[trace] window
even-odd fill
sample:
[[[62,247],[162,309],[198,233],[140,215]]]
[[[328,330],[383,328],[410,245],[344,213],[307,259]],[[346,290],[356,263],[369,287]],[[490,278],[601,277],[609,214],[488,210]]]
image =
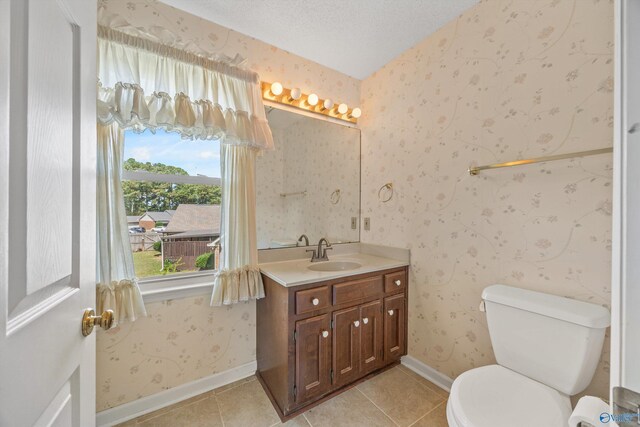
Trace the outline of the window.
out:
[[[131,247],[133,253],[136,276],[140,279],[217,269],[219,254],[220,202],[221,195],[220,180],[220,141],[182,140],[179,134],[158,130],[155,135],[148,131],[138,134],[131,131],[125,132],[125,142],[123,172],[123,190]]]

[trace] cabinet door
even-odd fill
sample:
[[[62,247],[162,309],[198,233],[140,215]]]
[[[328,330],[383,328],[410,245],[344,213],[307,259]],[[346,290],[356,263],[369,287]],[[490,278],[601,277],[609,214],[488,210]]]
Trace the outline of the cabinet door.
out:
[[[405,298],[403,293],[385,298],[384,305],[384,357],[386,362],[399,358],[405,353]]]
[[[333,374],[334,376],[333,381],[334,387],[339,387],[359,378],[360,360],[360,331],[361,327],[359,307],[354,307],[334,312],[333,315]]]
[[[321,395],[328,391],[331,385],[331,343],[330,320],[329,313],[296,322],[295,359],[295,403],[301,403]]]
[[[380,366],[383,354],[383,324],[382,301],[378,300],[360,306],[360,336],[361,340],[360,369],[362,374],[366,374]]]

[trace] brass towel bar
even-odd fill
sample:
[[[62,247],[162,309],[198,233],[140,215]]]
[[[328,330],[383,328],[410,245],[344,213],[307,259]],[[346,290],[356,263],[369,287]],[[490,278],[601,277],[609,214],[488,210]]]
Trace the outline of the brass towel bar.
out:
[[[479,171],[508,167],[530,164],[564,159],[589,156],[603,154],[612,152],[613,148],[609,147],[609,148],[598,149],[585,151],[562,154],[536,158],[513,161],[481,166],[473,166],[468,169],[469,174],[473,176],[478,175]]]

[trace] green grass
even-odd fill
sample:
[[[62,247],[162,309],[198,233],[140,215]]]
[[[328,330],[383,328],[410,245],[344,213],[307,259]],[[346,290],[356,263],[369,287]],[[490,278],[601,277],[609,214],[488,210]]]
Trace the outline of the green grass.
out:
[[[134,263],[136,276],[139,278],[161,275],[162,258],[160,252],[152,251],[133,252]]]
[[[162,261],[161,253],[153,250],[149,250],[147,251],[133,252],[134,265],[137,278],[143,278],[164,275],[161,271]],[[166,273],[169,274],[185,273],[196,270],[182,270],[174,273]]]

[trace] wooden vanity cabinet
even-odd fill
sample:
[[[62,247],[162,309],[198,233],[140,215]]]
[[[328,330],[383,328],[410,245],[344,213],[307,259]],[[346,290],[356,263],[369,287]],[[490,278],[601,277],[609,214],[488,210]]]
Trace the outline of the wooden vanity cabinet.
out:
[[[263,274],[266,297],[257,301],[257,375],[283,422],[346,389],[365,378],[397,362],[406,352],[407,312],[407,289],[408,269],[405,267],[286,288]]]

